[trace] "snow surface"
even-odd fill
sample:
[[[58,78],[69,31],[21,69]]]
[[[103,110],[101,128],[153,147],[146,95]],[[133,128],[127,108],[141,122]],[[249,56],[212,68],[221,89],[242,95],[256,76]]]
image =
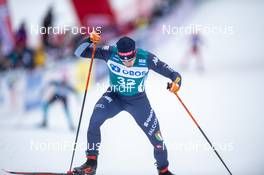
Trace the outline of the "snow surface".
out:
[[[233,35],[215,35],[203,33],[205,44],[203,51],[207,70],[203,73],[198,73],[193,69],[181,72],[183,77],[183,85],[179,94],[190,109],[207,135],[216,146],[219,152],[233,173],[237,175],[264,175],[263,163],[264,159],[263,125],[264,121],[263,116],[264,111],[262,102],[264,95],[262,86],[264,81],[264,64],[262,43],[264,24],[261,20],[264,5],[263,1],[205,1],[190,17],[187,23],[226,25],[232,25],[235,31]],[[75,135],[68,130],[60,104],[52,107],[50,111],[50,125],[48,130],[36,129],[36,124],[41,121],[41,111],[35,111],[30,113],[16,112],[12,109],[1,105],[0,114],[0,168],[9,170],[30,171],[53,171],[64,172],[68,170],[72,151],[72,145]],[[168,92],[165,87],[167,80],[152,72],[147,80],[147,93],[153,107],[159,119],[163,135],[169,151],[170,169],[177,174],[200,175],[221,175],[228,174],[225,169],[212,150],[205,148],[208,144],[175,97]],[[153,152],[152,147],[146,137],[128,113],[123,112],[114,118],[106,122],[102,127],[102,134],[103,140],[99,160],[98,175],[152,175],[157,174],[154,165]],[[166,42],[161,45],[159,49],[154,51],[159,57],[176,69],[186,49],[186,36],[170,35],[165,35]],[[86,132],[90,115],[94,105],[103,92],[103,88],[99,90],[93,87],[88,93],[74,166],[79,165],[85,161],[84,151],[86,143]],[[71,99],[71,111],[77,126],[81,103]],[[175,21],[171,21],[172,26]]]

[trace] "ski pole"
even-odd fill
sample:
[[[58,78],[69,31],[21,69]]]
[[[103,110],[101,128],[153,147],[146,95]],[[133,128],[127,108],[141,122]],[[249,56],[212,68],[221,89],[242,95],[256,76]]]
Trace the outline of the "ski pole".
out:
[[[87,93],[89,85],[92,69],[93,62],[96,49],[96,43],[94,43],[93,46],[92,55],[90,64],[89,69],[87,76],[87,79],[85,89],[84,96],[83,98],[81,110],[79,119],[77,131],[74,145],[72,156],[70,166],[68,173],[68,174],[72,174],[72,167],[75,154],[76,147],[78,139],[80,127],[81,126],[81,122],[83,114],[84,107]]]
[[[201,128],[200,126],[193,116],[189,110],[183,102],[182,100],[176,92],[175,94],[176,96],[191,118],[200,131],[211,147],[214,151],[217,156],[220,160],[226,169],[229,173],[231,175],[232,175],[231,171],[230,170],[225,163],[215,148],[204,132]]]

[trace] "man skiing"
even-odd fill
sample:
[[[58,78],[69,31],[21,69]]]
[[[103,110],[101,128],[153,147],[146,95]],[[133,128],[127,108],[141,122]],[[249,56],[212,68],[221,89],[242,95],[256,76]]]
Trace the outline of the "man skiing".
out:
[[[69,110],[68,103],[68,99],[69,93],[73,93],[77,95],[79,95],[78,94],[74,87],[71,86],[68,82],[66,77],[63,77],[63,80],[53,81],[48,84],[48,88],[51,87],[55,88],[54,89],[54,91],[47,101],[46,99],[43,105],[43,112],[44,112],[43,116],[43,120],[40,126],[41,127],[46,128],[47,126],[48,114],[48,110],[53,103],[57,101],[62,103],[64,108],[65,114],[69,127],[70,130],[72,131],[76,130],[75,129],[73,122],[72,117]]]
[[[150,104],[145,92],[144,83],[150,69],[172,80],[172,83],[168,83],[168,89],[175,94],[179,89],[181,85],[181,78],[180,74],[173,70],[166,64],[158,59],[156,56],[149,52],[135,47],[135,41],[128,37],[123,37],[118,40],[115,46],[106,46],[97,48],[95,52],[95,58],[106,61],[109,70],[110,82],[110,86],[98,101],[95,106],[90,121],[87,135],[88,145],[86,152],[87,161],[79,167],[74,168],[73,173],[78,174],[94,175],[96,172],[99,149],[98,151],[101,141],[101,134],[100,127],[106,120],[113,117],[122,111],[126,111],[132,115],[138,125],[146,135],[154,148],[154,158],[155,158],[159,175],[173,175],[168,168],[169,163],[167,157],[167,150],[162,137],[158,120]],[[89,37],[82,42],[75,52],[75,55],[81,57],[90,58],[92,54],[92,48],[89,46],[93,43],[96,43],[100,41],[100,36],[96,33],[91,33]]]
[[[197,66],[197,70],[200,71],[204,71],[203,57],[202,56],[201,48],[204,43],[203,42],[202,37],[200,33],[196,32],[197,33],[192,33],[190,37],[190,47],[186,53],[183,60],[182,59],[181,67],[184,69],[186,69],[190,60],[191,57],[196,58]]]

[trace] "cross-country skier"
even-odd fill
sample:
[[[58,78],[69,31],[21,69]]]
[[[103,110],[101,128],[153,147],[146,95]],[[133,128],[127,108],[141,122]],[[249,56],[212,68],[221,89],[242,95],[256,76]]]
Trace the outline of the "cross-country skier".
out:
[[[103,60],[107,63],[110,77],[110,86],[98,101],[95,106],[90,120],[87,137],[88,141],[88,146],[86,153],[87,161],[79,167],[74,168],[73,172],[76,174],[82,174],[93,175],[96,173],[98,153],[101,140],[101,134],[100,127],[106,120],[115,116],[122,111],[127,111],[132,115],[138,125],[146,135],[154,148],[154,155],[156,162],[159,175],[172,175],[168,168],[169,163],[167,157],[167,150],[163,140],[158,120],[149,102],[144,89],[144,82],[150,69],[172,80],[172,83],[169,83],[169,90],[175,94],[179,89],[181,84],[181,78],[180,74],[173,70],[168,65],[161,61],[153,54],[147,51],[135,47],[135,41],[128,37],[123,37],[118,40],[115,46],[106,46],[97,48],[95,54],[95,58]],[[89,37],[82,42],[75,52],[75,55],[80,57],[91,58],[92,50],[91,43],[98,43],[101,37],[95,33],[91,33]]]
[[[77,92],[68,82],[65,76],[63,79],[63,80],[58,81],[53,81],[48,84],[48,88],[53,88],[53,89],[52,93],[48,99],[47,101],[46,99],[43,105],[43,112],[44,112],[43,116],[43,120],[40,126],[43,127],[47,127],[48,114],[48,110],[50,107],[50,105],[57,101],[62,103],[63,105],[68,124],[71,131],[74,131],[75,129],[72,119],[69,109],[68,104],[68,97],[71,92],[75,94],[77,94]]]
[[[183,69],[186,69],[188,66],[188,62],[190,62],[191,57],[196,59],[197,66],[197,70],[200,71],[204,71],[204,67],[203,58],[201,50],[202,45],[204,44],[200,33],[196,32],[192,34],[191,34],[189,43],[190,47],[187,51],[186,55],[185,55],[183,60],[182,61],[181,65]]]

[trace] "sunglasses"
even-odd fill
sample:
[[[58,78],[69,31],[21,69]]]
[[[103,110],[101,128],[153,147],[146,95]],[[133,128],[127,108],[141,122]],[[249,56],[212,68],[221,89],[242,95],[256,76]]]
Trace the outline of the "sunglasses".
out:
[[[136,51],[132,50],[134,51],[126,52],[118,52],[118,54],[122,62],[123,60],[123,62],[126,61],[124,62],[128,62],[132,60],[133,60],[136,54]]]

